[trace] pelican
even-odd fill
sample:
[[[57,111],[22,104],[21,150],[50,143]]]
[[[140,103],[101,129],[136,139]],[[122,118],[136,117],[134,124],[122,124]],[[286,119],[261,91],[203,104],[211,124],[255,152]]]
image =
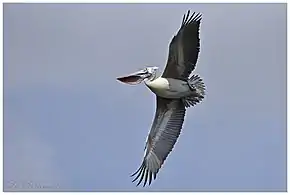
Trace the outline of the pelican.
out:
[[[193,106],[202,101],[205,95],[205,86],[202,79],[197,75],[191,74],[196,65],[200,49],[199,28],[201,20],[201,13],[194,13],[190,15],[190,10],[183,17],[181,26],[178,32],[172,39],[170,43],[167,64],[161,76],[157,77],[157,73],[158,67],[153,66],[145,68],[129,75],[117,78],[117,80],[127,84],[134,85],[144,82],[147,87],[156,95],[156,110],[154,120],[146,140],[144,156],[141,165],[137,171],[130,176],[135,176],[132,182],[134,182],[139,178],[137,186],[144,180],[143,187],[145,186],[148,180],[148,185],[152,183],[152,178],[156,179],[156,176],[167,157],[172,150],[180,134],[183,125],[186,109]]]

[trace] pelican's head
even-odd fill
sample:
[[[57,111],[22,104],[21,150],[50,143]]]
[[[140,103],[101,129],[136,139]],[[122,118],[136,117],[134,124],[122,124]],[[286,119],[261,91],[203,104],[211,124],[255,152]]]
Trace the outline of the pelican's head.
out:
[[[134,85],[138,84],[145,80],[153,80],[155,78],[158,67],[147,67],[143,69],[134,73],[128,75],[123,77],[119,77],[116,79],[124,83]]]

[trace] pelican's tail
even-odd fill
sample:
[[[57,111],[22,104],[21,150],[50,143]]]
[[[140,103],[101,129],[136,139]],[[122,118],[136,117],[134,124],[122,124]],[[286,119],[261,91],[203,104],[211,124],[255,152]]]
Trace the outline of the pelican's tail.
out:
[[[198,103],[201,102],[205,95],[205,86],[201,78],[197,75],[192,75],[188,80],[188,84],[191,90],[193,91],[192,95],[188,96],[183,99],[184,104],[186,108],[192,106],[193,106]]]

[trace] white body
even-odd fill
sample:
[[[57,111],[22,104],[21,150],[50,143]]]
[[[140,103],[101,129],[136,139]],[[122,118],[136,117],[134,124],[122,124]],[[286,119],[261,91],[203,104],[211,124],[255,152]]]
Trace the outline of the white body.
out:
[[[148,81],[150,80],[145,81],[146,86],[154,93],[158,96],[165,98],[174,99],[176,99],[188,96],[192,94],[193,92],[191,91],[187,82],[181,80],[170,78],[165,78],[159,77],[159,78],[152,80],[154,81]]]

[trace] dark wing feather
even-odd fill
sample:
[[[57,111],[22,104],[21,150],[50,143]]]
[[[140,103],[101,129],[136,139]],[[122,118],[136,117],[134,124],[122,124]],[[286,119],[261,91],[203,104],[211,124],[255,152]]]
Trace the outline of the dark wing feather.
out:
[[[199,30],[201,18],[201,14],[194,12],[190,17],[190,10],[186,13],[188,14],[183,16],[183,20],[180,28],[176,36],[174,36],[170,44],[168,57],[167,64],[163,73],[162,77],[167,78],[172,78],[184,80],[187,80],[188,77],[194,69],[197,61],[200,48]]]
[[[161,98],[156,96],[157,100],[157,105],[156,112],[152,126],[146,142],[146,149],[142,164],[137,171],[133,174],[131,176],[138,174],[133,181],[133,182],[139,179],[137,186],[144,180],[143,186],[145,186],[149,177],[149,185],[151,184],[152,178],[156,179],[156,176],[163,163],[166,159],[168,155],[172,150],[180,134],[182,127],[184,119],[185,113],[185,108],[181,100],[172,100]]]

